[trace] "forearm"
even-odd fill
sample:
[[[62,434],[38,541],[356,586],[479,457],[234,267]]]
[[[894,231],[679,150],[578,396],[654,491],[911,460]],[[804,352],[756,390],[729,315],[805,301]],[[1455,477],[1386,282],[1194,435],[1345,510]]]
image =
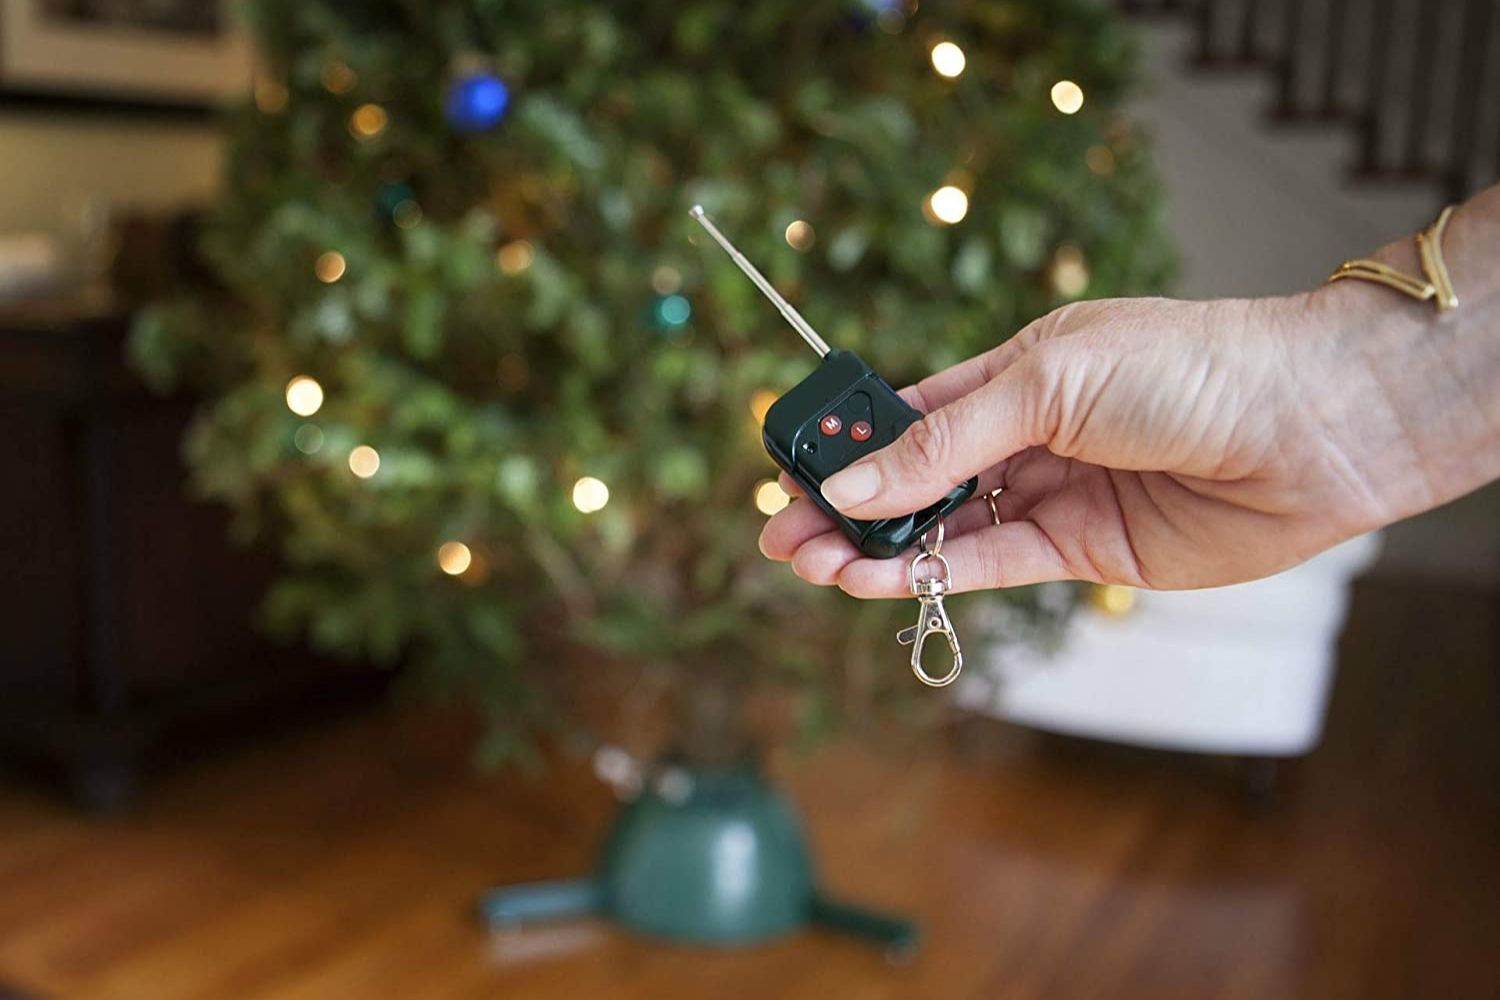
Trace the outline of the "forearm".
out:
[[[1427,510],[1500,477],[1500,189],[1498,185],[1469,200],[1453,214],[1442,248],[1460,302],[1457,308],[1444,312],[1373,283],[1349,280],[1329,284],[1297,300],[1302,322],[1292,323],[1291,336],[1318,338],[1314,376],[1325,384],[1303,384],[1324,418],[1339,429],[1350,466],[1361,477],[1375,500],[1367,520],[1386,522]],[[1374,258],[1410,274],[1421,275],[1415,238],[1406,237],[1382,248]]]

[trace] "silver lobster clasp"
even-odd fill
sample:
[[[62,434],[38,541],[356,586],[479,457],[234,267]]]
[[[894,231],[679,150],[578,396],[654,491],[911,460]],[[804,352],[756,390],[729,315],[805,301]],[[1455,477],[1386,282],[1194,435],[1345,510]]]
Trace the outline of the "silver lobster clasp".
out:
[[[912,644],[911,668],[915,676],[923,683],[931,687],[942,687],[952,683],[958,677],[963,665],[962,651],[954,629],[945,608],[943,599],[951,580],[951,571],[945,557],[935,550],[927,551],[924,544],[924,550],[913,559],[909,568],[909,580],[912,592],[920,604],[918,624],[902,630],[895,636],[899,644]],[[952,661],[949,671],[939,677],[928,672],[922,662],[926,640],[934,634],[940,634],[946,638]],[[919,580],[917,571],[921,564],[928,559],[935,561],[941,568],[942,576]]]

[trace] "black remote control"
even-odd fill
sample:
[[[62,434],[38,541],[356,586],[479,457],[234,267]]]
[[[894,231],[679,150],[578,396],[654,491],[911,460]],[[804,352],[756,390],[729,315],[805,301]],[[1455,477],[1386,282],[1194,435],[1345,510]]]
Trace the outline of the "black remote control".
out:
[[[938,503],[909,515],[872,521],[853,520],[839,512],[821,496],[822,481],[867,454],[892,443],[922,415],[903,400],[872,368],[853,352],[832,349],[717,228],[699,206],[693,206],[692,214],[823,360],[817,369],[778,399],[765,416],[762,439],[770,456],[866,555],[877,558],[892,558],[912,546],[943,517],[969,499],[977,488],[977,477],[956,486]]]

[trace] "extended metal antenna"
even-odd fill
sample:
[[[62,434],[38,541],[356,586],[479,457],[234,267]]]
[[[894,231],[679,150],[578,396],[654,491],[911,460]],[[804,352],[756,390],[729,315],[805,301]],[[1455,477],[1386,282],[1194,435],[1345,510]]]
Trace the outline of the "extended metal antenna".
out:
[[[830,351],[830,347],[790,303],[785,300],[758,270],[718,229],[704,211],[701,205],[694,205],[689,212],[708,232],[713,238],[730,256],[741,270],[774,305],[787,321],[820,357],[825,357]]]

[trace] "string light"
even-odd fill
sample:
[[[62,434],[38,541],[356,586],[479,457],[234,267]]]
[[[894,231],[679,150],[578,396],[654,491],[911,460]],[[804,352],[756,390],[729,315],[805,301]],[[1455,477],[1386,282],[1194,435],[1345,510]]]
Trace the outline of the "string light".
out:
[[[755,506],[762,513],[768,516],[774,515],[789,505],[791,499],[776,480],[765,480],[758,484],[754,493]]]
[[[524,240],[514,240],[503,245],[497,252],[496,259],[497,265],[502,272],[508,275],[518,274],[530,267],[534,260],[535,252],[531,244]]]
[[[285,389],[285,400],[288,407],[292,412],[300,416],[309,417],[315,414],[322,406],[324,399],[324,392],[320,384],[310,376],[300,375],[290,380]]]
[[[674,294],[680,290],[682,283],[681,273],[669,265],[660,265],[653,271],[651,283],[654,292],[662,296]]]
[[[334,94],[343,94],[353,89],[357,82],[357,74],[345,63],[338,61],[330,61],[324,68],[321,75],[321,82],[325,89]]]
[[[257,109],[266,114],[277,114],[285,109],[289,100],[289,91],[283,84],[267,77],[260,77],[254,83],[254,101]]]
[[[1084,294],[1090,281],[1090,273],[1083,251],[1076,245],[1068,243],[1058,247],[1054,254],[1050,274],[1052,285],[1058,294],[1067,298],[1076,298]]]
[[[294,443],[298,450],[309,455],[316,453],[322,446],[324,439],[323,433],[317,425],[308,423],[298,427],[293,437]]]
[[[348,460],[349,468],[354,475],[362,479],[368,479],[372,477],[378,472],[380,465],[380,457],[376,449],[367,445],[360,445],[351,450]]]
[[[1137,602],[1137,595],[1134,588],[1122,585],[1107,584],[1094,586],[1090,589],[1089,600],[1092,606],[1100,613],[1110,617],[1124,617],[1133,611]]]
[[[754,392],[751,398],[749,406],[752,415],[758,424],[763,424],[767,413],[778,397],[776,393],[769,389],[762,388]]]
[[[1084,103],[1084,92],[1078,84],[1070,80],[1060,80],[1051,87],[1051,100],[1057,110],[1064,114],[1071,115],[1079,111]]]
[[[1086,151],[1085,160],[1089,170],[1097,176],[1106,177],[1112,175],[1116,166],[1116,159],[1112,151],[1106,145],[1093,145]]]
[[[602,510],[608,503],[610,496],[609,489],[603,481],[591,476],[583,476],[575,482],[572,492],[572,503],[582,513],[589,514]]]
[[[457,576],[462,574],[469,568],[473,561],[473,556],[469,547],[462,542],[454,541],[447,541],[440,546],[437,553],[437,561],[441,570],[448,575]]]
[[[956,44],[950,41],[943,41],[934,46],[930,54],[931,63],[935,71],[941,76],[951,79],[956,78],[962,74],[966,66],[966,57],[962,49]]]
[[[317,278],[324,283],[333,283],[337,281],[346,273],[346,261],[342,254],[336,251],[328,251],[323,253],[316,259],[314,268]]]
[[[813,246],[816,237],[814,229],[810,223],[800,219],[794,221],[787,226],[784,234],[786,241],[792,248],[801,252],[806,252]]]
[[[945,185],[933,192],[928,198],[925,206],[927,214],[938,222],[951,225],[962,221],[968,213],[969,201],[967,194],[961,189],[953,185]]]
[[[362,139],[369,139],[378,135],[385,129],[388,122],[388,113],[377,104],[367,103],[357,108],[350,117],[349,128],[356,137]]]

